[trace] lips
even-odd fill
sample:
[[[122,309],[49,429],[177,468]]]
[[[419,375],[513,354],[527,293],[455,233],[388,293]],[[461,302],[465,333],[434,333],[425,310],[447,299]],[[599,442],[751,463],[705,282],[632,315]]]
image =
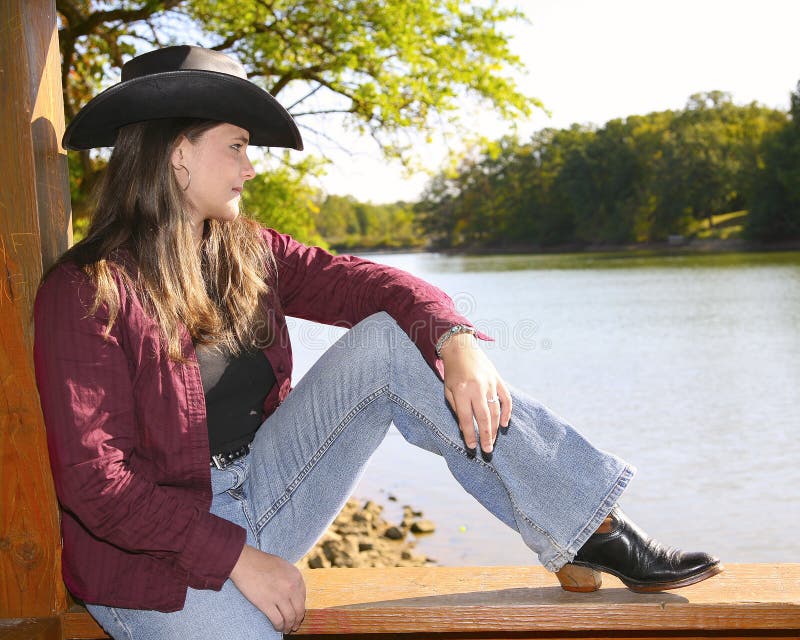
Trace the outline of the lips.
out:
[[[241,187],[235,187],[231,190],[233,191],[239,195],[241,195],[243,188]]]

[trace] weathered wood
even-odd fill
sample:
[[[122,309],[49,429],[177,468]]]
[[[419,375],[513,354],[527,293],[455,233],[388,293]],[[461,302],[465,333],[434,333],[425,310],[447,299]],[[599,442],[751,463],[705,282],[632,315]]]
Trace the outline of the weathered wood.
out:
[[[579,594],[562,591],[553,576],[540,567],[434,568],[400,568],[388,570],[354,569],[307,572],[308,608],[301,634],[350,633],[482,633],[484,638],[500,632],[625,632],[630,633],[699,630],[735,631],[750,630],[800,631],[800,564],[786,565],[731,565],[723,574],[705,582],[675,591],[656,594],[636,594],[624,588],[620,582],[604,574],[604,587],[595,593]]]
[[[55,617],[50,617],[46,618],[39,618],[0,620],[0,640],[61,640],[61,628],[59,619]]]
[[[534,631],[520,632],[513,631],[488,633],[479,633],[462,632],[434,634],[424,633],[376,633],[372,634],[356,633],[345,633],[341,635],[349,640],[775,640],[779,639],[790,640],[798,640],[797,631],[767,631],[747,631],[730,634],[711,631],[700,633],[679,631],[649,632],[645,635],[620,631],[604,633]],[[301,636],[306,640],[330,640],[334,636],[313,634]]]
[[[66,609],[65,592],[60,576],[58,512],[48,465],[44,429],[32,368],[32,305],[42,268],[36,181],[41,174],[48,201],[64,193],[63,183],[47,188],[58,169],[40,174],[48,164],[64,164],[63,156],[46,153],[36,163],[32,125],[34,104],[38,129],[57,139],[63,127],[62,107],[45,98],[46,93],[61,90],[49,86],[58,76],[51,67],[59,52],[52,50],[56,26],[53,0],[3,0],[0,4],[0,176],[0,364],[0,473],[0,617],[48,617]],[[36,96],[31,95],[32,87],[36,87]]]
[[[605,587],[594,593],[578,594],[562,591],[553,576],[540,567],[493,567],[358,569],[333,569],[305,571],[308,593],[306,618],[297,636],[321,639],[333,635],[370,638],[531,638],[552,640],[556,638],[625,638],[629,640],[649,638],[800,638],[800,565],[755,565],[731,565],[724,573],[708,581],[679,590],[657,594],[637,594],[625,589],[618,580],[604,576]],[[106,637],[86,613],[75,610],[63,617],[65,638],[101,638]]]
[[[47,269],[72,243],[72,228],[67,158],[60,141],[65,127],[61,77],[61,66],[55,5],[53,0],[22,2],[26,28],[27,52],[29,68],[38,72],[29,74],[29,87],[32,108],[31,123],[33,155],[35,166],[35,181],[38,207],[39,233],[43,268]]]
[[[68,639],[95,640],[109,638],[104,631],[84,608],[80,606],[74,606],[60,617],[63,630],[63,638]]]

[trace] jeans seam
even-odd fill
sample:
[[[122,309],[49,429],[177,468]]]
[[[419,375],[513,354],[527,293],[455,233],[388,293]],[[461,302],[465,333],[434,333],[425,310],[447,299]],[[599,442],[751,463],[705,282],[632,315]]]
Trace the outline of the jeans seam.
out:
[[[133,635],[131,631],[119,615],[116,608],[110,607],[107,609],[114,620],[123,630],[126,633],[129,640],[133,640]]]
[[[256,537],[259,533],[280,508],[290,500],[292,495],[313,468],[357,414],[386,392],[388,388],[387,384],[366,396],[349,411],[323,442],[311,458],[285,489],[283,493],[261,517],[256,521]]]
[[[243,492],[241,486],[227,490],[227,492],[233,499],[237,501],[241,508],[250,529],[256,539],[258,537],[256,528],[254,524],[252,516],[250,512],[248,501]]]
[[[546,538],[558,552],[560,556],[566,551],[550,534],[535,523],[521,510],[508,489],[502,477],[493,466],[487,463],[475,456],[469,456],[467,450],[456,443],[449,438],[438,428],[434,422],[429,419],[404,399],[390,392],[389,396],[396,404],[415,417],[428,425],[432,432],[449,446],[459,452],[465,455],[467,459],[489,470],[494,474],[505,489],[512,507],[525,521],[528,525]]]

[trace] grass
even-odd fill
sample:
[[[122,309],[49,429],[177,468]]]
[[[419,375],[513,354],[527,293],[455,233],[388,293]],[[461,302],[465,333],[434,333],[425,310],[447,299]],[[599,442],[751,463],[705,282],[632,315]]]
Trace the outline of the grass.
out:
[[[747,210],[741,210],[712,216],[713,227],[706,218],[696,223],[690,231],[689,235],[695,238],[704,240],[711,239],[720,239],[724,240],[742,237],[741,236],[747,214]]]

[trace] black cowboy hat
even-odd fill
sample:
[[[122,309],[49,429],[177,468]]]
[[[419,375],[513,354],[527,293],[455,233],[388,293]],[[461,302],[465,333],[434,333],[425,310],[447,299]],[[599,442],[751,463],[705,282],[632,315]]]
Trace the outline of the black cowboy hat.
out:
[[[290,114],[267,92],[248,80],[243,66],[232,58],[217,51],[191,46],[173,46],[139,55],[122,66],[122,81],[100,93],[84,106],[67,127],[63,139],[63,147],[76,150],[115,145],[118,128],[125,125],[153,119],[175,117],[199,118],[231,123],[249,131],[251,145],[285,147],[303,150],[302,138]]]

